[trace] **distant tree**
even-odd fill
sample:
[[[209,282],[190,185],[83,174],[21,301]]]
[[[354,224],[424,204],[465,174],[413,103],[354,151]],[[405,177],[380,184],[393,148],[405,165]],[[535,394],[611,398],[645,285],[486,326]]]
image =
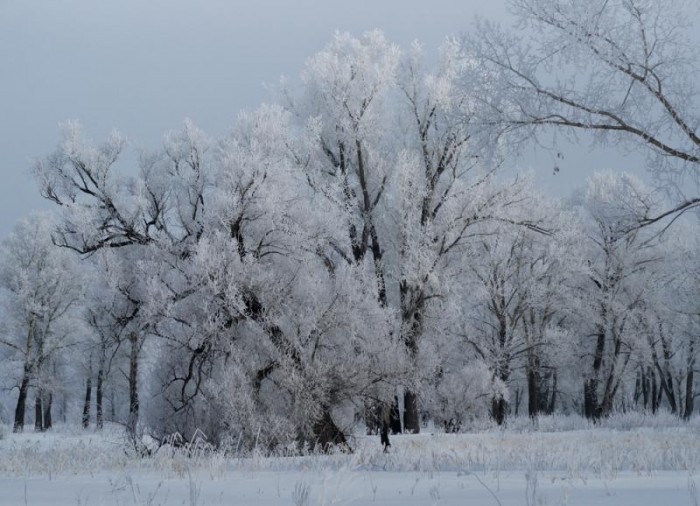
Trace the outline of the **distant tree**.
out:
[[[672,231],[671,238],[665,245],[665,254],[664,273],[666,282],[660,295],[661,302],[653,313],[660,313],[659,328],[666,331],[664,336],[659,336],[653,343],[658,351],[652,356],[654,368],[660,373],[664,372],[667,386],[674,390],[678,406],[677,413],[687,419],[693,414],[695,405],[698,355],[700,348],[698,337],[700,329],[700,307],[698,303],[699,298],[700,276],[697,234],[693,225],[684,222],[683,226],[678,226]]]
[[[83,316],[91,337],[86,343],[85,357],[88,361],[88,376],[86,382],[86,402],[83,414],[83,425],[89,424],[90,415],[89,402],[91,395],[94,362],[96,362],[95,380],[95,423],[98,430],[104,428],[105,414],[105,394],[114,366],[121,367],[123,362],[119,352],[130,343],[128,339],[133,322],[134,307],[125,295],[129,292],[120,285],[121,271],[114,260],[114,253],[110,251],[101,251],[90,258],[96,265],[86,265],[90,270],[91,277],[83,310]],[[114,389],[114,382],[109,386]]]
[[[638,327],[640,312],[644,312],[644,302],[655,288],[655,270],[662,258],[654,231],[650,229],[634,229],[641,217],[652,214],[660,203],[650,196],[648,190],[630,174],[597,173],[589,179],[587,187],[577,198],[586,228],[586,256],[589,266],[589,274],[584,282],[580,307],[582,349],[581,353],[588,365],[584,370],[584,415],[590,419],[610,415],[634,352],[641,347],[640,337],[648,334]]]
[[[130,434],[135,433],[139,417],[139,365],[149,323],[142,315],[145,276],[139,269],[139,260],[143,259],[148,246],[165,234],[163,225],[167,208],[168,189],[158,185],[162,181],[149,179],[146,165],[143,177],[137,180],[120,179],[113,169],[124,147],[125,140],[114,131],[102,145],[96,145],[86,140],[78,123],[70,122],[61,125],[62,139],[55,151],[35,164],[34,170],[42,196],[61,206],[61,218],[52,234],[53,240],[58,246],[85,256],[104,250],[111,250],[112,271],[116,273],[110,277],[113,288],[121,299],[119,324],[129,329],[123,334],[129,343],[129,414],[127,424]],[[147,165],[148,160],[144,159],[141,164]]]
[[[44,418],[50,428],[51,422],[51,408],[56,379],[54,364],[60,354],[75,344],[78,338],[76,310],[83,296],[80,272],[73,256],[67,251],[52,245],[51,236],[55,222],[49,215],[35,214],[18,223],[13,232],[4,240],[0,249],[0,289],[2,296],[4,324],[0,330],[0,344],[10,348],[12,353],[21,364],[21,373],[17,380],[18,394],[14,422],[14,432],[21,432],[24,428],[27,397],[31,386],[36,390],[36,414],[35,425],[40,430],[45,429]]]

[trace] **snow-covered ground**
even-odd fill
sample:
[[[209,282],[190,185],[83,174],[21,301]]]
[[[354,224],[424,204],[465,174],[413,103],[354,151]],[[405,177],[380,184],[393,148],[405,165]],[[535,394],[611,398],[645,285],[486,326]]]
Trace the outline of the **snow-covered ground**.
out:
[[[515,426],[506,431],[493,430],[461,435],[433,434],[393,437],[391,453],[383,454],[377,438],[357,437],[353,443],[356,452],[350,455],[227,458],[197,446],[187,457],[181,450],[161,449],[151,457],[139,458],[129,451],[119,430],[113,429],[100,434],[61,427],[52,434],[11,434],[5,429],[0,444],[0,505],[153,505],[315,505],[319,504],[474,505],[700,505],[700,430],[696,423],[671,427],[593,428],[547,431]]]

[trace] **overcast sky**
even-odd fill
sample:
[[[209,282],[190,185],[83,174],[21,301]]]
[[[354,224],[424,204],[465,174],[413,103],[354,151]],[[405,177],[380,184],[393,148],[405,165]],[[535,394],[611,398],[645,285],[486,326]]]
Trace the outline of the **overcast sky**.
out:
[[[0,0],[0,221],[0,238],[4,237],[19,218],[34,209],[50,207],[40,197],[28,172],[33,160],[52,151],[58,140],[58,123],[67,119],[80,119],[91,139],[100,140],[116,127],[134,146],[155,147],[165,132],[179,128],[185,118],[191,118],[200,128],[217,137],[227,131],[240,109],[251,109],[269,98],[263,83],[276,83],[281,75],[297,78],[306,58],[323,47],[337,30],[358,34],[377,27],[403,48],[417,38],[433,53],[446,36],[467,31],[476,14],[510,24],[504,0],[355,0],[349,1],[311,0],[261,0],[246,2],[231,0],[124,0],[114,1],[76,0]],[[553,176],[554,157],[549,153],[540,153],[522,162],[537,169],[538,184],[564,195],[595,169],[611,163],[606,154],[592,154],[568,158],[557,176]]]

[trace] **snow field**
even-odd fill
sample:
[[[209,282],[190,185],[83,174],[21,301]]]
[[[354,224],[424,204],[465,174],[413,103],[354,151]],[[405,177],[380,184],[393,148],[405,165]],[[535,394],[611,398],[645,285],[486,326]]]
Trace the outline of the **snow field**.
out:
[[[400,504],[406,506],[430,504],[525,505],[616,505],[699,504],[700,432],[693,423],[669,428],[635,428],[628,430],[601,428],[553,432],[531,431],[487,431],[469,434],[425,434],[393,437],[391,453],[382,453],[377,437],[356,436],[353,454],[309,455],[291,457],[254,455],[233,458],[197,445],[192,451],[163,447],[147,458],[136,457],[119,430],[112,428],[101,434],[61,428],[50,434],[6,434],[0,442],[0,505],[56,506],[79,505],[243,505]]]

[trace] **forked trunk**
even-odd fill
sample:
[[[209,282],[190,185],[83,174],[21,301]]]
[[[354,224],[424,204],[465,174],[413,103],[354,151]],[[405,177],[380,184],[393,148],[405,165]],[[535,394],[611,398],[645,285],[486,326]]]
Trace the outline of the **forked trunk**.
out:
[[[492,404],[492,417],[498,425],[503,425],[505,421],[507,413],[508,407],[506,400],[501,396],[493,399]]]

